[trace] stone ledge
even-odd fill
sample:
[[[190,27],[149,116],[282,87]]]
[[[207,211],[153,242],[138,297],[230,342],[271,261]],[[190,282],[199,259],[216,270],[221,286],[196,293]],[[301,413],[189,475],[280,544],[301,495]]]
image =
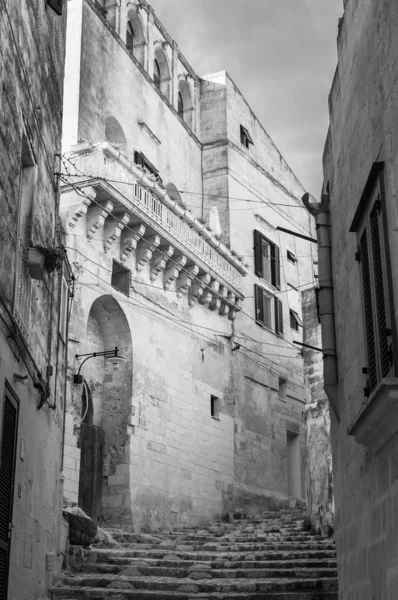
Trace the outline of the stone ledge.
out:
[[[377,386],[359,412],[356,417],[347,430],[347,434],[355,437],[355,440],[359,443],[366,446],[373,454],[377,454],[380,450],[398,430],[398,379],[394,378],[381,379]]]

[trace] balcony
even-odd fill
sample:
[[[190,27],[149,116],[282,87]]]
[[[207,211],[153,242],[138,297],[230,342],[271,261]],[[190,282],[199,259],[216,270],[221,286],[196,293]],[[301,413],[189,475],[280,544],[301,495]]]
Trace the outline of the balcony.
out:
[[[139,166],[132,163],[110,143],[104,142],[96,145],[86,143],[75,146],[66,163],[63,178],[61,210],[67,230],[73,230],[78,221],[85,215],[88,241],[101,228],[104,234],[104,251],[108,252],[115,241],[120,239],[120,261],[125,264],[134,254],[136,271],[140,272],[146,263],[150,262],[150,277],[152,282],[163,272],[163,286],[167,290],[176,279],[177,292],[189,289],[189,304],[193,305],[198,300],[213,310],[217,310],[233,319],[242,302],[241,279],[247,272],[241,260],[233,256],[229,249],[217,239],[213,233],[196,219],[192,213],[173,201],[159,184]],[[83,196],[76,196],[79,189],[85,192]]]

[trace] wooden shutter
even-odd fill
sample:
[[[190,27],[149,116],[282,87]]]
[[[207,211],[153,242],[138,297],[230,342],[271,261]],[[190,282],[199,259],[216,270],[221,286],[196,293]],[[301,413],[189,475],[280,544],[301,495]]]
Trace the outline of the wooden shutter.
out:
[[[275,315],[275,332],[281,334],[283,334],[283,306],[282,301],[281,301],[277,298],[275,298],[275,311],[274,309]]]
[[[278,289],[280,289],[280,257],[279,248],[275,244],[271,244],[271,278],[272,276],[271,283]]]
[[[63,5],[63,0],[47,0],[47,3],[58,15],[62,15]]]
[[[362,273],[362,280],[366,337],[367,353],[367,365],[368,373],[369,389],[372,390],[377,382],[377,364],[375,340],[372,303],[372,298],[370,274],[369,256],[367,234],[367,229],[364,230],[360,239],[360,250]]]
[[[14,482],[15,458],[17,438],[17,426],[18,406],[16,401],[6,393],[4,400],[4,406],[0,455],[0,566],[0,599],[5,599],[7,595],[8,568],[13,498]]]
[[[260,232],[254,229],[254,243],[255,275],[262,277],[263,275],[263,271],[262,250],[262,236]]]
[[[389,348],[389,344],[387,326],[386,299],[383,276],[382,252],[381,247],[381,212],[379,208],[380,201],[375,204],[370,216],[370,225],[371,241],[373,264],[373,276],[375,295],[375,302],[377,321],[377,327],[380,368],[380,377],[386,377],[389,372],[391,364],[391,353]]]
[[[257,285],[255,285],[255,302],[256,320],[261,322],[264,323],[264,310],[263,295],[263,291],[261,287]]]

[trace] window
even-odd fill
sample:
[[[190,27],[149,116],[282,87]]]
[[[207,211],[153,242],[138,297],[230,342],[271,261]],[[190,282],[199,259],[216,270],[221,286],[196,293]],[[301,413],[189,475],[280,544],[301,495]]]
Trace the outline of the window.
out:
[[[247,129],[241,125],[240,128],[240,134],[241,144],[245,146],[248,150],[251,143],[253,145],[253,141]]]
[[[107,0],[95,0],[95,5],[97,9],[101,12],[104,17],[106,17],[107,13],[107,11],[105,7],[106,1]]]
[[[218,397],[211,395],[210,402],[210,407],[211,417],[217,419],[219,419],[220,415],[220,400]]]
[[[273,296],[260,286],[255,285],[255,301],[256,321],[261,324],[281,335],[283,334],[283,306],[281,301],[277,298]]]
[[[178,93],[178,115],[181,117],[183,117],[184,113],[184,105],[182,95],[180,91]]]
[[[158,179],[156,180],[160,182],[162,181],[159,175],[159,172],[154,166],[146,157],[143,153],[136,151],[135,150],[134,157],[134,162],[144,168],[145,172],[149,175],[153,175]]]
[[[288,250],[287,251],[287,260],[292,263],[296,265],[297,259],[294,253]]]
[[[355,215],[350,231],[356,231],[358,238],[358,250],[355,256],[360,266],[362,289],[364,326],[367,364],[365,370],[367,377],[366,395],[371,392],[381,378],[394,377],[393,352],[390,307],[388,292],[388,281],[387,258],[384,237],[385,226],[383,210],[384,202],[382,193],[381,174],[382,163],[376,163],[373,168],[360,203]]]
[[[303,324],[301,319],[297,312],[293,311],[295,310],[290,309],[290,328],[296,331],[299,331],[299,327],[303,327]]]
[[[280,255],[278,246],[277,246],[260,233],[259,231],[255,230],[254,235],[255,272],[257,276],[261,277],[278,289],[280,289]]]
[[[279,378],[279,385],[278,398],[281,400],[286,402],[286,398],[287,382],[285,379]]]
[[[126,35],[126,46],[129,51],[133,52],[134,50],[134,31],[132,23],[129,20],[127,24]]]
[[[161,79],[161,73],[159,64],[157,59],[154,59],[154,66],[153,79],[155,84],[158,89],[160,89]]]
[[[113,261],[111,283],[112,287],[129,296],[130,278],[130,271],[114,260]]]

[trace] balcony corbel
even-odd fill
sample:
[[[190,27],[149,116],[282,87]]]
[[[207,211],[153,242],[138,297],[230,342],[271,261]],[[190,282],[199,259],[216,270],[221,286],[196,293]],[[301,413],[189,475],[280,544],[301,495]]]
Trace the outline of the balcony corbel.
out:
[[[136,271],[139,273],[143,268],[146,263],[150,261],[155,250],[159,245],[161,240],[160,236],[156,235],[146,237],[142,238],[138,244],[136,255]]]
[[[164,270],[169,259],[174,253],[174,247],[170,245],[166,245],[159,248],[159,250],[154,253],[151,264],[151,269],[150,280],[153,284],[160,272],[164,271]]]
[[[177,297],[180,298],[183,294],[187,293],[191,285],[193,280],[199,272],[199,267],[194,264],[187,266],[184,270],[180,275],[177,281],[176,287],[177,291]]]
[[[122,232],[121,254],[120,258],[122,263],[126,262],[126,261],[132,254],[136,250],[138,241],[141,239],[145,232],[145,225],[141,223],[142,224],[135,225],[131,227],[126,231]]]
[[[209,274],[205,274],[196,278],[190,288],[188,302],[191,307],[197,303],[201,298],[203,294],[204,290],[209,283],[211,278]]]
[[[130,219],[130,215],[127,213],[123,213],[117,216],[117,219],[112,216],[109,216],[105,223],[104,242],[104,250],[106,254],[109,251],[115,241],[116,241],[120,238],[122,231],[127,225]]]
[[[187,261],[186,256],[181,253],[174,255],[173,260],[169,261],[169,265],[164,272],[164,289],[168,291],[171,285],[178,277],[182,269],[185,265]]]
[[[91,206],[87,216],[87,237],[90,241],[97,231],[102,228],[108,215],[113,209],[113,203],[107,200],[103,205],[99,206],[97,205]]]

